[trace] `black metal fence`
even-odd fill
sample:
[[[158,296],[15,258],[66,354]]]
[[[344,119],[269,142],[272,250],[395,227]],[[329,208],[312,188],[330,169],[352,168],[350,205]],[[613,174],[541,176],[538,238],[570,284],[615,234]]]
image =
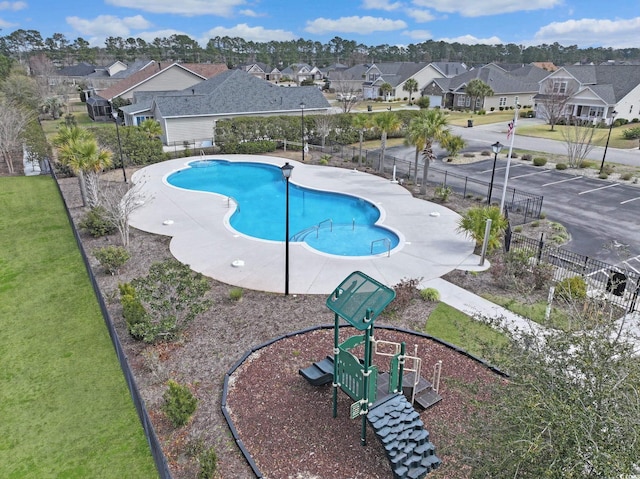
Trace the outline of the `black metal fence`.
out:
[[[524,251],[538,261],[547,263],[556,267],[556,279],[561,280],[565,278],[576,276],[582,276],[587,283],[589,290],[593,293],[601,295],[614,304],[629,312],[638,311],[638,297],[640,293],[640,274],[633,270],[614,265],[577,253],[550,245],[541,236],[540,240],[535,240],[513,232],[509,241],[506,245],[508,250],[516,249]]]
[[[97,299],[107,328],[134,404],[146,437],[159,475],[160,479],[172,479],[167,461],[143,400],[137,387],[133,373],[131,369],[109,312],[96,279],[91,268],[90,263],[83,246],[80,237],[57,180],[54,170],[51,166],[50,170],[65,208],[71,227]]]
[[[450,188],[453,193],[468,198],[475,198],[486,202],[490,187],[489,182],[462,175],[432,165],[428,169],[428,183],[432,185],[441,185]],[[524,224],[540,217],[542,210],[543,196],[529,193],[507,187],[505,193],[504,208],[508,210],[510,221],[514,224]],[[316,145],[308,145],[309,149],[321,153],[339,157],[354,164],[363,164],[380,171],[380,163],[383,155],[378,151],[371,151],[363,149],[361,155],[359,147],[355,146],[332,145],[323,147]],[[417,177],[419,183],[421,182],[423,165],[419,164],[417,175],[415,161],[385,155],[382,170],[383,174],[394,175],[400,181],[408,181]],[[501,198],[501,193],[492,195],[492,204]],[[301,143],[290,143],[299,148]]]

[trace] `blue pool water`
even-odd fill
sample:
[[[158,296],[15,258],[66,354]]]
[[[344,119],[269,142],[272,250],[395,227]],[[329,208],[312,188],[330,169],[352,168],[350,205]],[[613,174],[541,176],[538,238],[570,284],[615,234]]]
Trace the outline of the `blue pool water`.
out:
[[[378,208],[368,201],[348,195],[315,190],[296,186],[291,179],[289,186],[289,198],[290,242],[303,241],[319,251],[340,256],[365,256],[384,253],[398,245],[399,237],[388,229],[374,225],[380,215]],[[231,197],[237,202],[238,207],[230,220],[231,226],[240,233],[265,240],[285,241],[286,183],[278,166],[246,162],[230,162],[222,160],[201,160],[189,163],[190,167],[171,174],[167,179],[169,184],[185,189],[212,192]]]

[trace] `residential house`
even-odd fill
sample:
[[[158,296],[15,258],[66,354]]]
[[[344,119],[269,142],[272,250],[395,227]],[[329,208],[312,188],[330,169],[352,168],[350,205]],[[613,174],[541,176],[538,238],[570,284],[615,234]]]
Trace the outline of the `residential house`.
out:
[[[281,80],[282,76],[282,72],[277,68],[268,66],[267,64],[259,62],[245,65],[239,67],[239,69],[243,70],[255,76],[264,80],[277,82]]]
[[[545,117],[545,100],[555,95],[568,96],[564,108],[564,116],[568,118],[575,118],[595,122],[603,121],[608,124],[612,121],[613,116],[631,121],[640,117],[640,65],[602,64],[604,65],[574,65],[562,67],[550,74],[540,81],[536,107],[539,116]]]
[[[451,109],[473,109],[498,110],[515,107],[515,105],[533,105],[535,96],[538,90],[538,81],[548,75],[547,71],[533,65],[520,66],[509,71],[495,64],[489,64],[482,67],[474,69],[451,78],[436,78],[421,92],[425,96],[429,96],[432,106],[438,106]],[[475,99],[476,105],[471,104],[474,100],[466,92],[466,85],[475,78],[485,82],[495,93],[489,97]]]
[[[90,117],[95,121],[111,121],[111,103],[117,98],[132,102],[135,92],[150,91],[179,91],[194,85],[228,69],[225,64],[213,64],[173,63],[163,66],[155,61],[150,63],[144,68],[113,85],[95,94],[87,100],[87,110]],[[138,119],[145,115],[138,115]]]
[[[314,86],[287,88],[258,78],[242,70],[235,69],[225,71],[180,92],[170,92],[153,96],[149,110],[152,117],[160,123],[162,130],[162,140],[165,145],[181,144],[185,141],[200,143],[202,145],[215,143],[215,130],[217,121],[236,117],[251,116],[301,115],[301,104],[304,104],[304,113],[326,113],[331,107],[320,90]],[[120,109],[124,112],[127,124],[133,124],[135,104]]]
[[[311,66],[305,63],[299,63],[297,64],[292,64],[281,71],[282,77],[285,77],[299,85],[306,80],[320,81],[324,78],[324,74],[319,68]]]

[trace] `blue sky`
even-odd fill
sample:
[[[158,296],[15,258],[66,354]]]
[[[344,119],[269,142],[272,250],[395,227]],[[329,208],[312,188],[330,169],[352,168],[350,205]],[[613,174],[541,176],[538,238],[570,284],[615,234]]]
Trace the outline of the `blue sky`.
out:
[[[185,34],[205,45],[209,38],[220,36],[240,37],[258,42],[294,40],[300,38],[326,43],[336,36],[367,45],[404,45],[430,40],[469,43],[537,45],[542,43],[617,48],[640,47],[640,0],[352,0],[23,0],[19,1],[0,1],[0,34],[5,35],[19,28],[38,30],[44,38],[62,32],[70,41],[80,36],[95,46],[103,46],[106,36],[139,37],[149,41],[174,34]]]

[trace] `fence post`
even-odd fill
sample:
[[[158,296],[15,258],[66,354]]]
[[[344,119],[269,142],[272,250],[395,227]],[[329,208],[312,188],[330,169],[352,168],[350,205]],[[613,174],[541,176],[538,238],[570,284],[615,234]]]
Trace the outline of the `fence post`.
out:
[[[543,236],[544,238],[544,233],[541,233],[540,239],[539,241],[537,257],[538,264],[540,263],[542,255],[542,253],[544,245]]]
[[[466,198],[466,194],[468,178],[469,177],[465,176],[465,180],[463,192],[463,198]]]
[[[483,266],[485,261],[486,252],[487,250],[490,233],[492,221],[490,218],[487,218],[486,221],[485,231],[483,243],[481,253],[481,257],[480,261],[479,266]]]
[[[445,171],[443,186],[446,187],[447,185],[447,173],[449,172]]]

